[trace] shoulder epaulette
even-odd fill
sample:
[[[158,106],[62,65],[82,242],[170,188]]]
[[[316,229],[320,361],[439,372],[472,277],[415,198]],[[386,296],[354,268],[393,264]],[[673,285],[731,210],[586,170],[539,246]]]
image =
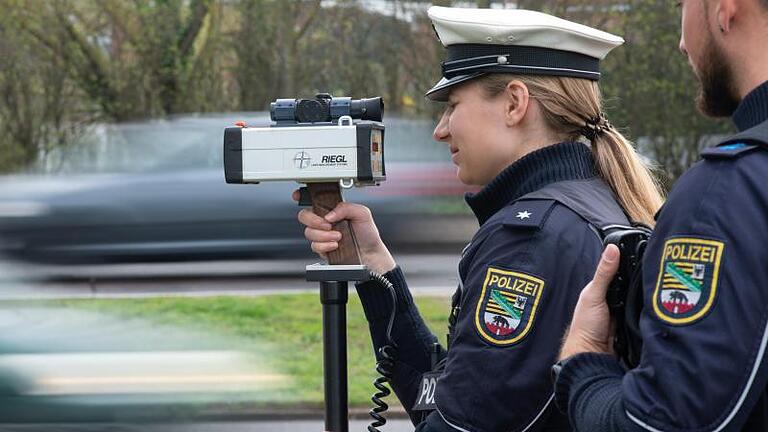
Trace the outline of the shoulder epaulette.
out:
[[[706,159],[729,158],[736,158],[740,156],[753,151],[758,148],[764,148],[768,149],[768,120],[762,123],[731,136],[717,146],[703,150],[700,154]]]
[[[707,159],[732,158],[738,157],[744,154],[755,150],[762,147],[761,145],[742,143],[730,143],[708,148],[701,152],[701,156]]]
[[[556,201],[552,199],[524,199],[515,202],[506,209],[506,215],[504,221],[504,227],[510,227],[534,229],[539,229],[545,221]]]

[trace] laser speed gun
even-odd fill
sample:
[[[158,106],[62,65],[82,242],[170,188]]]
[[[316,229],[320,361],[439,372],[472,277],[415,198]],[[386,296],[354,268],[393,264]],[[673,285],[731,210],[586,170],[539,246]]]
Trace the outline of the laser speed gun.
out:
[[[311,201],[314,212],[322,217],[342,201],[340,187],[377,185],[386,178],[384,155],[383,101],[381,97],[355,100],[349,97],[336,97],[323,93],[312,99],[278,99],[270,105],[271,126],[265,127],[248,127],[243,124],[225,129],[223,142],[225,178],[228,183],[259,183],[265,181],[294,181],[308,185],[302,191],[302,202]],[[343,234],[337,250],[327,255],[330,264],[360,264],[354,235],[346,221],[342,221],[333,226]]]
[[[383,112],[383,102],[380,97],[368,99],[354,100],[348,97],[333,97],[328,94],[319,94],[313,99],[278,99],[271,103],[270,113],[273,124],[269,127],[230,127],[225,130],[224,143],[224,156],[225,176],[227,183],[258,183],[264,181],[281,181],[289,180],[305,183],[341,182],[344,187],[373,185],[385,180],[384,147],[384,127],[381,123]]]

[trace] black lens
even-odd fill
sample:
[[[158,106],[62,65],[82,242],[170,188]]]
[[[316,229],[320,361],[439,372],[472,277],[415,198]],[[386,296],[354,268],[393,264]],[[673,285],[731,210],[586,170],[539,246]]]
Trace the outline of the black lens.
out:
[[[383,99],[380,97],[356,100],[351,101],[350,114],[353,118],[358,118],[362,120],[378,121],[382,121],[383,111],[384,106]]]
[[[298,101],[296,108],[296,120],[303,123],[310,122],[323,122],[330,121],[330,115],[328,105],[319,100],[307,99],[303,99]]]

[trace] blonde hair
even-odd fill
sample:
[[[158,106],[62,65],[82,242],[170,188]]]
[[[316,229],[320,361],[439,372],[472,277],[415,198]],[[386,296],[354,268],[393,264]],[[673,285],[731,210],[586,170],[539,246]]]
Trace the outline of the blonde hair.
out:
[[[599,117],[602,112],[602,99],[597,82],[585,79],[567,77],[502,74],[489,74],[477,79],[481,86],[491,98],[505,91],[508,83],[513,80],[518,80],[528,86],[530,97],[538,102],[547,125],[556,133],[567,136],[569,140],[576,141],[582,136],[582,129],[588,121]],[[621,206],[633,222],[640,222],[653,227],[654,221],[653,217],[663,201],[658,182],[651,173],[649,166],[641,159],[630,141],[613,127],[609,126],[595,136],[590,143],[597,173],[611,188]]]

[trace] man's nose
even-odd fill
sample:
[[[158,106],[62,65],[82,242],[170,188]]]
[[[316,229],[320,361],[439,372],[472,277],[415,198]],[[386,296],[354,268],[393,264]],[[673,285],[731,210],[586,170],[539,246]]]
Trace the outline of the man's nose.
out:
[[[686,50],[685,44],[684,37],[681,33],[681,36],[679,42],[679,49],[682,54],[686,57],[688,57],[687,48]]]

